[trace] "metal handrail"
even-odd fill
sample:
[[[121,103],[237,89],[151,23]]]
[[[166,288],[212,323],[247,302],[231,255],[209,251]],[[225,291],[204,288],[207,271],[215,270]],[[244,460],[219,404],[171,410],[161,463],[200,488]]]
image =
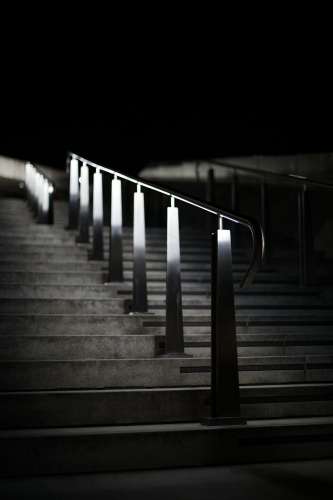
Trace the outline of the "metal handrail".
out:
[[[208,203],[197,198],[178,191],[173,189],[167,188],[158,184],[144,181],[136,177],[123,174],[115,170],[106,168],[79,156],[71,152],[67,153],[71,157],[95,168],[117,176],[118,177],[140,185],[187,203],[232,221],[246,226],[251,230],[253,241],[253,248],[251,262],[240,284],[240,288],[244,290],[248,289],[260,267],[264,253],[264,237],[262,229],[257,220],[251,217],[245,216],[239,213],[219,206],[215,204]]]
[[[31,161],[27,161],[27,163],[31,164],[34,168],[34,169],[38,171],[38,173],[42,175],[50,184],[52,184],[53,189],[55,189],[55,182],[50,179],[44,172],[33,163]]]
[[[308,177],[292,174],[281,174],[267,171],[250,167],[246,167],[238,165],[234,165],[229,163],[208,158],[200,160],[224,167],[245,172],[262,177],[263,176],[269,178],[269,177],[287,182],[296,183],[304,185],[304,184],[313,186],[323,188],[333,189],[333,183],[322,182],[307,178]]]

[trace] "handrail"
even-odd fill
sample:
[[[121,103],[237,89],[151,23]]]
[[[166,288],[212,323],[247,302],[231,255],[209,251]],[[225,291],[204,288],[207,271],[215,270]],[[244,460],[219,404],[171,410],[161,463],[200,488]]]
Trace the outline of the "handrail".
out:
[[[283,181],[288,182],[296,183],[304,185],[304,184],[318,187],[323,188],[333,189],[333,183],[329,183],[317,181],[307,178],[308,177],[292,174],[281,174],[253,168],[249,167],[249,168],[242,166],[238,165],[234,165],[229,163],[208,158],[200,160],[224,167],[232,169],[246,172],[254,175],[268,177],[278,179]]]
[[[34,169],[38,171],[38,173],[42,175],[50,184],[52,184],[53,189],[55,189],[55,182],[50,179],[44,172],[33,163],[29,161],[25,162],[28,163],[32,165]]]
[[[117,171],[103,167],[71,152],[67,153],[71,157],[95,168],[112,174],[118,177],[140,185],[187,203],[232,221],[246,226],[251,230],[253,241],[253,250],[250,264],[240,284],[240,288],[244,290],[248,289],[260,267],[264,252],[264,237],[262,229],[259,223],[254,218],[246,216],[234,211],[203,201],[198,198],[188,195],[173,189],[167,188],[158,184],[145,181],[133,176],[125,175]]]

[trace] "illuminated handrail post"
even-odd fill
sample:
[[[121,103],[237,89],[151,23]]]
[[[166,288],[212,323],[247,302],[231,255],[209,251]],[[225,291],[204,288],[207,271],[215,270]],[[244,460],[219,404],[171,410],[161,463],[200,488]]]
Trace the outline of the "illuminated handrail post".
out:
[[[183,323],[182,306],[181,283],[180,258],[179,220],[178,208],[175,205],[175,199],[171,195],[171,206],[167,208],[167,261],[166,284],[166,319],[165,352],[163,356],[168,358],[193,357],[184,353],[184,342]]]
[[[246,419],[240,417],[240,406],[237,349],[235,314],[232,266],[231,239],[229,230],[223,230],[222,217],[219,217],[219,229],[212,236],[211,294],[211,417],[201,419],[201,425],[234,425],[246,424]]]
[[[235,171],[232,179],[231,192],[231,205],[233,211],[238,212],[239,210],[239,183],[238,176]],[[239,224],[232,224],[232,239],[233,245],[237,248],[242,246],[242,239],[241,228]]]
[[[215,202],[215,187],[214,170],[213,168],[209,168],[207,175],[206,190],[206,199],[212,204],[216,203]],[[206,214],[206,225],[210,232],[213,232],[215,228],[213,226],[213,220],[210,213],[208,211]]]
[[[89,243],[89,169],[85,162],[81,167],[80,196],[80,243]]]
[[[123,267],[122,244],[122,205],[121,182],[115,173],[114,178],[111,183],[111,206],[110,229],[109,252],[109,275],[108,282],[111,283],[123,282]]]
[[[134,193],[133,227],[133,300],[132,313],[146,313],[148,310],[147,289],[146,266],[146,248],[145,225],[144,200],[144,195],[141,191],[141,185],[137,183],[137,192]]]
[[[38,223],[41,223],[42,219],[42,213],[43,193],[43,177],[39,172],[38,176],[37,185],[37,219]]]
[[[102,179],[102,175],[99,169],[96,169],[93,178],[93,260],[104,260],[103,239],[103,196]]]
[[[41,208],[39,218],[39,223],[43,224],[47,224],[48,223],[49,201],[49,184],[47,179],[46,178],[42,178],[41,187]]]
[[[267,265],[273,264],[274,257],[273,252],[273,240],[271,218],[270,202],[269,193],[269,187],[267,183],[265,178],[263,178],[261,184],[261,198],[262,220],[262,225],[263,231],[265,235],[265,252],[263,262]]]
[[[40,174],[38,173],[36,169],[34,169],[33,191],[33,213],[36,218],[38,215],[38,194],[39,176]]]
[[[309,191],[306,189],[306,185],[304,184],[301,191],[298,195],[298,211],[299,233],[299,251],[300,273],[300,287],[311,286],[316,286],[315,258],[314,251],[314,243],[312,225],[311,203]]]
[[[70,162],[70,184],[69,191],[70,189],[69,204],[69,224],[68,229],[73,230],[78,230],[79,204],[79,189],[78,160],[73,158],[72,158]]]
[[[30,187],[29,183],[30,179],[30,164],[28,161],[25,165],[25,197],[28,203],[29,203],[30,199]]]
[[[54,224],[54,188],[53,184],[49,183],[48,186],[49,205],[48,216],[48,224]]]

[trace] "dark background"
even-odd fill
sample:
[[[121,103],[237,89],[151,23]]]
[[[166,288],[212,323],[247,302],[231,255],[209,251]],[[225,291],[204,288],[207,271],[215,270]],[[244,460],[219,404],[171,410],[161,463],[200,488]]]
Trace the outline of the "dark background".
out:
[[[23,75],[5,85],[1,109],[1,133],[0,154],[65,169],[66,150],[70,150],[97,163],[135,174],[148,163],[162,161],[176,162],[180,160],[241,155],[288,154],[326,152],[333,150],[332,117],[332,94],[289,82],[271,84],[269,80],[250,87],[245,81],[226,87],[217,77],[218,85],[210,85],[214,78],[206,78],[205,85],[197,81],[194,87],[191,83],[182,84],[176,77],[167,81],[150,74],[145,78],[134,75],[124,81],[113,81],[112,77],[97,79],[69,71],[56,80],[51,76],[34,78]]]

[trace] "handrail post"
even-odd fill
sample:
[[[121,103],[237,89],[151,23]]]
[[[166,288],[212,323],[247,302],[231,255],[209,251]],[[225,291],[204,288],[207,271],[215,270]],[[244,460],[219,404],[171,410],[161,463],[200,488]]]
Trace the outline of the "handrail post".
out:
[[[239,187],[238,176],[235,171],[232,179],[231,192],[231,202],[232,210],[238,213],[239,209]],[[234,247],[238,248],[242,246],[242,239],[241,228],[239,224],[232,224],[232,240]]]
[[[44,180],[42,174],[38,173],[37,190],[38,204],[37,215],[38,223],[42,223],[43,213],[43,188]]]
[[[29,168],[28,185],[28,202],[30,206],[30,209],[33,210],[34,192],[34,169],[32,164],[29,164]]]
[[[163,357],[173,358],[186,357],[192,357],[192,355],[188,355],[184,353],[184,343],[183,322],[182,307],[181,284],[180,259],[179,219],[178,209],[175,205],[175,199],[171,195],[171,207],[167,207],[167,262],[166,285],[166,330],[165,353]]]
[[[41,207],[41,211],[39,221],[42,224],[47,224],[48,222],[49,202],[49,194],[48,190],[49,186],[48,180],[46,178],[42,178],[41,186],[41,190],[42,196],[41,195],[42,200]]]
[[[146,268],[146,248],[145,225],[144,200],[144,195],[141,191],[141,186],[138,182],[137,187],[137,192],[134,193],[133,233],[133,300],[132,313],[146,313],[148,310],[147,289]]]
[[[81,168],[80,199],[80,243],[89,243],[89,169],[85,162]]]
[[[209,168],[207,177],[206,188],[206,200],[213,204],[215,203],[215,187],[214,170],[213,168]],[[206,223],[210,233],[214,231],[215,227],[214,224],[214,220],[209,212],[207,212],[206,215]]]
[[[93,176],[93,260],[99,261],[104,259],[103,240],[103,196],[102,179],[102,175],[98,168]]]
[[[234,297],[232,269],[232,260],[230,230],[222,230],[222,218],[219,216],[219,229],[212,236],[211,294],[211,416],[201,419],[201,425],[237,425],[246,424],[246,419],[240,417],[240,406],[237,349]]]
[[[315,258],[314,253],[314,243],[312,227],[311,205],[310,194],[307,190],[305,183],[302,190],[298,195],[298,210],[299,232],[299,250],[300,272],[300,287],[311,286],[316,286]]]
[[[269,189],[267,184],[265,178],[263,178],[261,184],[261,197],[262,219],[262,228],[265,235],[265,251],[263,259],[265,265],[271,265],[274,259],[273,252],[273,245],[272,230],[271,215],[269,195]]]
[[[109,255],[109,283],[123,282],[123,267],[122,244],[122,205],[121,182],[115,175],[111,183],[111,211],[110,232]]]
[[[34,173],[33,190],[33,213],[36,218],[38,215],[38,194],[39,178],[39,174],[36,169],[34,169]]]
[[[51,225],[54,224],[54,187],[52,183],[48,184],[48,194],[49,200],[48,207],[49,205],[48,212],[48,221],[47,223]]]
[[[73,158],[72,158],[70,162],[70,178],[69,209],[69,224],[68,229],[73,230],[78,230],[78,218],[79,204],[78,206],[79,198],[79,189],[78,160]]]
[[[29,203],[30,193],[30,183],[29,185],[30,177],[30,163],[28,162],[26,162],[25,167],[25,197],[28,203]]]

